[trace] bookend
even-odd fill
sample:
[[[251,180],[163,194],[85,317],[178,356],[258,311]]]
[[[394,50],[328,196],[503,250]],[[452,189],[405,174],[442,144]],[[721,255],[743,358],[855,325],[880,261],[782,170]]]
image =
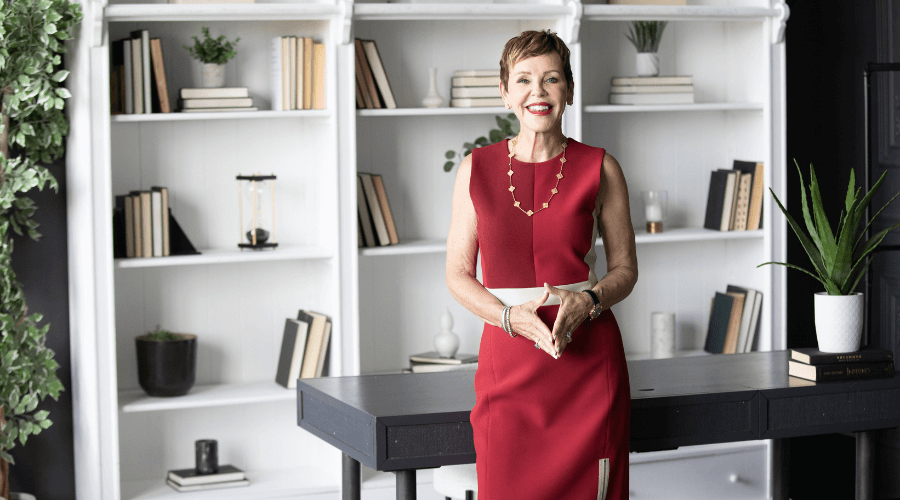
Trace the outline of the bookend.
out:
[[[181,255],[197,255],[201,254],[190,241],[172,214],[171,208],[169,208],[170,248],[170,256]]]
[[[185,255],[197,255],[201,254],[190,241],[172,214],[170,207],[169,210],[170,246],[170,256]],[[117,196],[113,217],[113,230],[114,258],[118,259],[122,258],[126,258],[125,227],[124,196],[120,197]]]

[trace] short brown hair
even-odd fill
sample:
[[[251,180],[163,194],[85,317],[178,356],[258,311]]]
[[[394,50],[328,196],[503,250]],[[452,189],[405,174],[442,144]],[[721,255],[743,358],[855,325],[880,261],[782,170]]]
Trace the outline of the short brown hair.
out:
[[[502,53],[500,63],[501,81],[503,86],[508,89],[508,80],[510,71],[517,62],[533,57],[555,52],[559,55],[563,65],[564,76],[570,89],[574,84],[573,75],[570,62],[570,51],[564,42],[551,29],[541,31],[525,31],[507,42]]]

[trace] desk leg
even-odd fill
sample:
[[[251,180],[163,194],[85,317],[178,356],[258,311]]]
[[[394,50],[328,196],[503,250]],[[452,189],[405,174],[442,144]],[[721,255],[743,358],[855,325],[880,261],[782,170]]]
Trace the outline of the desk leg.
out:
[[[874,500],[873,463],[873,446],[872,431],[862,431],[856,433],[856,500]]]
[[[408,470],[403,470],[395,471],[396,477],[396,496],[397,500],[416,500],[416,469],[410,469]]]
[[[342,455],[342,500],[360,500],[361,496],[360,479],[360,463],[356,460],[345,454]]]
[[[773,498],[776,500],[789,500],[790,464],[790,438],[772,439],[773,447],[773,469],[774,473],[773,482]]]

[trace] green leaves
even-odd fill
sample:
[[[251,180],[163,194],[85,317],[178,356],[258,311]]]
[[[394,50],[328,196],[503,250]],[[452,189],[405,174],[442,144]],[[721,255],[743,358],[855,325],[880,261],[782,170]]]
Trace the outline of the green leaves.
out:
[[[837,230],[833,233],[826,215],[814,168],[810,164],[810,198],[812,202],[812,211],[810,211],[802,173],[795,159],[801,182],[801,207],[808,236],[787,211],[772,190],[772,195],[811,261],[816,274],[794,265],[777,262],[769,262],[759,265],[778,264],[805,272],[822,283],[829,295],[846,295],[852,293],[871,262],[869,256],[892,229],[900,227],[899,223],[878,233],[863,243],[862,239],[875,217],[897,198],[900,193],[895,194],[871,219],[857,237],[859,223],[874,194],[880,187],[885,177],[885,172],[863,198],[859,199],[861,188],[856,187],[855,175],[852,170],[843,209],[839,218]]]
[[[649,52],[654,53],[658,51],[658,48],[664,29],[668,23],[665,21],[632,21],[629,32],[626,37],[635,47],[639,53],[645,53]]]
[[[188,50],[192,57],[199,60],[204,63],[224,64],[236,55],[234,47],[240,40],[240,36],[233,41],[228,41],[224,35],[214,38],[210,37],[209,27],[201,27],[203,38],[202,42],[195,36],[192,37],[194,44],[193,46],[184,45],[185,50]]]
[[[488,137],[481,136],[477,138],[472,142],[467,142],[463,143],[463,150],[459,153],[453,150],[446,151],[445,156],[449,161],[445,162],[443,166],[444,171],[450,172],[456,163],[452,160],[458,156],[460,162],[467,156],[471,154],[474,149],[496,143],[513,136],[517,135],[518,131],[517,121],[515,127],[513,120],[517,120],[515,114],[509,113],[506,118],[499,116],[494,117],[499,128],[489,130]]]

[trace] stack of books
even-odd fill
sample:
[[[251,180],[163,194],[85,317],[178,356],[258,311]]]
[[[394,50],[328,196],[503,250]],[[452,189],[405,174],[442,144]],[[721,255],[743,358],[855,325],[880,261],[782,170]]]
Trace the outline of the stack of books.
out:
[[[277,111],[325,109],[326,105],[325,82],[326,78],[325,69],[326,50],[324,44],[315,42],[311,37],[281,36],[272,39],[271,87],[272,91],[272,109]]]
[[[332,325],[331,320],[325,315],[316,312],[300,309],[297,319],[286,318],[281,349],[277,367],[275,381],[279,384],[289,389],[296,389],[298,378],[312,378],[321,377],[327,370],[327,355]]]
[[[609,105],[645,105],[668,104],[689,104],[694,102],[694,92],[691,76],[660,76],[656,77],[612,77],[609,99]]]
[[[244,472],[240,469],[231,465],[223,465],[218,467],[218,471],[214,473],[201,474],[194,468],[188,469],[172,470],[168,471],[167,484],[178,492],[186,492],[210,489],[229,488],[245,486],[249,485],[249,481],[246,478]]]
[[[141,114],[154,112],[171,113],[161,42],[159,38],[150,38],[148,30],[137,30],[132,32],[130,37],[112,42],[110,46],[110,114]]]
[[[374,40],[364,40],[355,38],[356,90],[357,109],[396,109],[397,105],[392,92],[382,60]]]
[[[714,354],[726,354],[751,352],[759,325],[763,294],[756,290],[732,285],[728,285],[725,293],[717,292],[712,300],[712,304],[704,350]]]
[[[398,235],[382,178],[379,174],[358,173],[357,185],[358,203],[358,247],[372,247],[389,245],[399,243]]]
[[[763,175],[764,171],[764,163],[734,160],[732,169],[712,170],[705,217],[704,228],[713,230],[730,231],[756,230],[762,227],[761,217],[764,191]]]
[[[478,355],[466,354],[457,353],[453,358],[443,358],[435,351],[425,353],[412,355],[410,357],[410,369],[403,371],[415,373],[476,370],[478,365]]]
[[[180,88],[180,107],[182,112],[219,112],[242,111],[255,111],[259,109],[253,106],[253,100],[249,95],[248,87],[223,87],[219,88]]]
[[[148,190],[135,190],[126,195],[115,196],[116,205],[114,212],[114,258],[149,257],[162,257],[172,255],[200,254],[192,245],[170,212],[168,188],[155,186]]]
[[[450,107],[491,107],[504,106],[499,87],[500,81],[500,70],[456,70],[452,78],[451,96]]]
[[[863,346],[859,351],[847,353],[829,353],[820,351],[815,348],[799,348],[791,349],[791,358],[789,362],[789,375],[817,382],[893,376],[894,372],[893,352],[887,349],[871,346]]]

